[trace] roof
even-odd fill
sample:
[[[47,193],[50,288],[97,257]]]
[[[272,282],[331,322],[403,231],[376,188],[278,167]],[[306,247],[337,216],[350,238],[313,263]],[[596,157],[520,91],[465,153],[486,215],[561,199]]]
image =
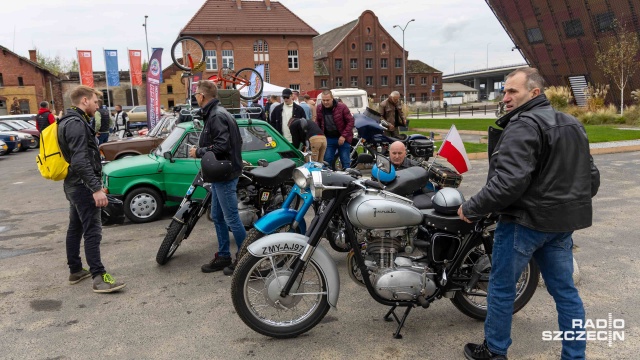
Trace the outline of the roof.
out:
[[[442,72],[434,68],[419,60],[407,60],[407,70],[406,70],[408,74],[431,73],[442,73]]]
[[[444,93],[445,92],[478,92],[478,90],[460,83],[443,83],[442,85]]]
[[[241,1],[241,9],[238,9],[236,0],[207,0],[181,31],[180,35],[207,35],[230,34],[249,34],[299,35],[315,36],[319,34],[315,30],[282,4],[275,1],[270,1],[270,9],[267,9],[265,1]]]
[[[50,74],[55,76],[52,71],[36,62],[31,61],[29,58],[21,56],[5,47],[0,45],[0,50],[4,53],[9,53],[33,66],[49,73]]]
[[[326,57],[328,52],[332,51],[336,46],[342,42],[342,41],[357,24],[358,22],[358,18],[346,24],[331,30],[323,34],[317,36],[313,38],[314,59],[320,59]]]

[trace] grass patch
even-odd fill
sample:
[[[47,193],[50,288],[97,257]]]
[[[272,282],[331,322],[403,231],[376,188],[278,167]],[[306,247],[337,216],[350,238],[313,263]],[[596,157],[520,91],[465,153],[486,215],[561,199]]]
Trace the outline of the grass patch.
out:
[[[418,119],[410,119],[410,128],[444,129],[449,129],[453,123],[458,130],[467,130],[486,131],[491,124],[495,127],[495,119]]]
[[[487,144],[475,143],[463,142],[464,148],[465,146],[465,150],[468,154],[475,153],[486,153],[487,151]],[[437,147],[434,152],[437,152],[437,149],[441,149],[440,148],[442,144],[442,141],[437,141],[433,144]]]
[[[619,130],[616,126],[594,125],[585,125],[585,127],[590,143],[594,143],[614,141],[635,140],[640,139],[640,130]]]

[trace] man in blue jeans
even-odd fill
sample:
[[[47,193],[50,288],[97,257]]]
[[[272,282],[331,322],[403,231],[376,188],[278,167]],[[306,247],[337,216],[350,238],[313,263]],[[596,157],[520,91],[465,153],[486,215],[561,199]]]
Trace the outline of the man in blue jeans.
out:
[[[190,148],[190,156],[201,158],[207,152],[212,150],[217,160],[229,160],[232,164],[232,173],[228,175],[231,180],[211,183],[212,200],[211,208],[217,236],[219,249],[209,263],[202,265],[201,271],[207,273],[224,270],[225,275],[232,275],[238,259],[232,262],[229,244],[229,228],[233,234],[238,250],[246,236],[246,231],[240,219],[238,211],[236,189],[239,177],[242,172],[242,160],[241,156],[242,142],[239,128],[233,116],[221,106],[217,97],[217,87],[212,81],[202,80],[198,82],[195,97],[202,110],[204,122],[204,128],[200,138],[198,148]]]
[[[350,153],[351,149],[350,145],[353,139],[353,133],[354,119],[350,112],[349,108],[343,103],[335,100],[330,90],[324,90],[321,95],[321,104],[317,106],[316,122],[323,131],[327,139],[327,148],[325,153],[324,160],[332,166],[335,158],[335,154],[337,149],[342,165],[342,169],[350,168]]]
[[[537,262],[549,293],[555,300],[560,331],[572,332],[585,330],[573,327],[573,319],[580,319],[584,323],[585,314],[583,305],[572,278],[573,271],[572,232],[592,225],[592,198],[597,192],[600,181],[599,173],[590,154],[587,136],[582,124],[572,116],[555,111],[541,90],[545,82],[535,68],[521,68],[507,75],[503,99],[508,113],[495,122],[504,129],[496,143],[489,146],[490,162],[487,184],[457,211],[461,219],[468,221],[467,217],[493,213],[501,215],[495,233],[487,300],[487,316],[485,322],[485,341],[480,344],[467,344],[464,349],[466,359],[506,359],[507,351],[512,342],[510,334],[517,280],[532,257]],[[563,340],[561,359],[585,359],[585,340]]]

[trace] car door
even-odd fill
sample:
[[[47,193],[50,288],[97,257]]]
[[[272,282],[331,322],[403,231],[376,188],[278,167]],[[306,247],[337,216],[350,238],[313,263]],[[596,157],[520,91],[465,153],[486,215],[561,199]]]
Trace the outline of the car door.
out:
[[[167,194],[167,199],[174,201],[180,201],[184,196],[187,190],[200,169],[200,159],[192,158],[188,156],[190,146],[198,144],[199,133],[192,129],[184,135],[181,140],[172,150],[172,157],[171,161],[166,161],[163,167],[164,181]],[[194,195],[195,198],[203,198],[205,194],[204,189],[199,188]]]

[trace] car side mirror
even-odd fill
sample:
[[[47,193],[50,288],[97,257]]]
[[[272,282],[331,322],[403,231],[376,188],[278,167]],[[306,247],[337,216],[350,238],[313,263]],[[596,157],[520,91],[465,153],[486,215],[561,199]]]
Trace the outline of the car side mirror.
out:
[[[201,121],[197,119],[194,119],[193,122],[195,130],[202,131],[203,127],[203,125]]]
[[[175,161],[172,156],[171,152],[170,151],[166,151],[168,152],[163,153],[163,157],[167,160],[168,160],[172,163],[176,162]]]

